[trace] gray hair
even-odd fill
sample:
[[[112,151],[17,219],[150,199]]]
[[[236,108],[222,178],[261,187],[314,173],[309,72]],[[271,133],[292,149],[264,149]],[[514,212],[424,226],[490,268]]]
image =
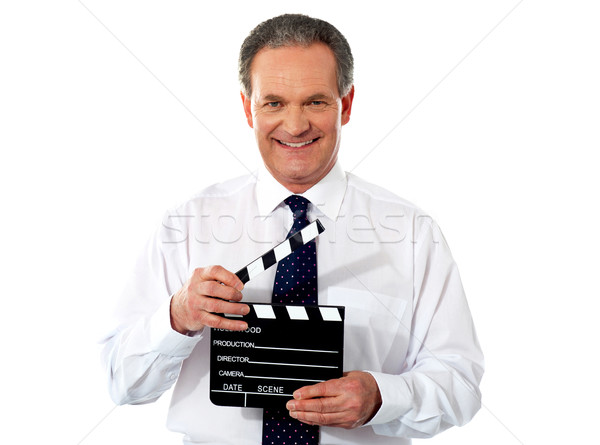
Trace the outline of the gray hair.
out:
[[[288,46],[302,46],[306,47],[314,43],[325,43],[332,51],[336,60],[336,70],[338,91],[341,96],[348,94],[353,84],[353,69],[354,62],[350,47],[344,36],[331,24],[322,20],[299,14],[284,14],[265,21],[256,26],[246,38],[241,46],[238,63],[240,84],[245,95],[251,95],[251,64],[256,54],[263,48],[278,48]]]

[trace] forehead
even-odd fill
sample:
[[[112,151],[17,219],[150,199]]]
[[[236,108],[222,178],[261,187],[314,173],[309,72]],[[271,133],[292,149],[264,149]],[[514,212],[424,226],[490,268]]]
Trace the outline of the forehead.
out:
[[[307,47],[299,46],[293,46],[277,48],[265,48],[259,51],[254,58],[251,67],[252,94],[256,97],[263,97],[267,95],[273,95],[314,94],[316,90],[322,94],[337,96],[336,61],[333,53],[329,47],[321,43],[316,43]]]

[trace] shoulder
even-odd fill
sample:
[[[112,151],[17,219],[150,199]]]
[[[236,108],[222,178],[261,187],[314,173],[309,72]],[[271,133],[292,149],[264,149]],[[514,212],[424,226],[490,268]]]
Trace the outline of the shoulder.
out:
[[[249,174],[209,186],[195,194],[188,199],[168,209],[163,215],[162,222],[158,230],[158,238],[161,242],[163,247],[169,246],[173,249],[177,249],[187,245],[194,237],[201,237],[226,218],[231,219],[231,215],[238,215],[252,208],[254,200],[254,193],[256,181],[256,175]]]
[[[348,182],[346,213],[354,217],[362,217],[366,215],[376,226],[387,227],[393,227],[399,232],[410,233],[412,241],[417,241],[426,237],[443,238],[438,225],[428,213],[413,203],[384,188],[369,182],[351,173],[347,173]]]
[[[226,209],[232,205],[238,206],[243,203],[247,203],[253,199],[256,182],[256,174],[249,174],[211,185],[196,193],[186,200],[173,207],[169,212],[174,213],[178,213],[201,209],[208,209],[213,208]]]
[[[348,193],[351,198],[359,202],[363,202],[367,205],[374,206],[382,206],[388,208],[395,208],[409,214],[425,214],[421,209],[411,202],[384,188],[367,181],[351,173],[347,173],[348,185]]]

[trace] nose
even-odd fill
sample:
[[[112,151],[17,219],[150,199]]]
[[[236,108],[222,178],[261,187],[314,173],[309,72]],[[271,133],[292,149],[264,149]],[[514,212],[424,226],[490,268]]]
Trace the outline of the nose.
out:
[[[284,117],[283,126],[283,130],[287,132],[291,136],[296,137],[300,137],[310,129],[310,122],[306,115],[305,115],[303,107],[299,106],[292,106],[288,108],[288,109]]]

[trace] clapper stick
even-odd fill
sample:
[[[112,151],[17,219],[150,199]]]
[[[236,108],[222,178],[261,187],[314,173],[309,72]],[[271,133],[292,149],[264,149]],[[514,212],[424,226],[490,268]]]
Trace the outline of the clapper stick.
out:
[[[325,230],[321,222],[317,219],[299,231],[290,236],[284,241],[255,260],[243,268],[239,270],[236,274],[241,281],[245,284],[262,272],[280,261],[310,241],[314,239]]]

